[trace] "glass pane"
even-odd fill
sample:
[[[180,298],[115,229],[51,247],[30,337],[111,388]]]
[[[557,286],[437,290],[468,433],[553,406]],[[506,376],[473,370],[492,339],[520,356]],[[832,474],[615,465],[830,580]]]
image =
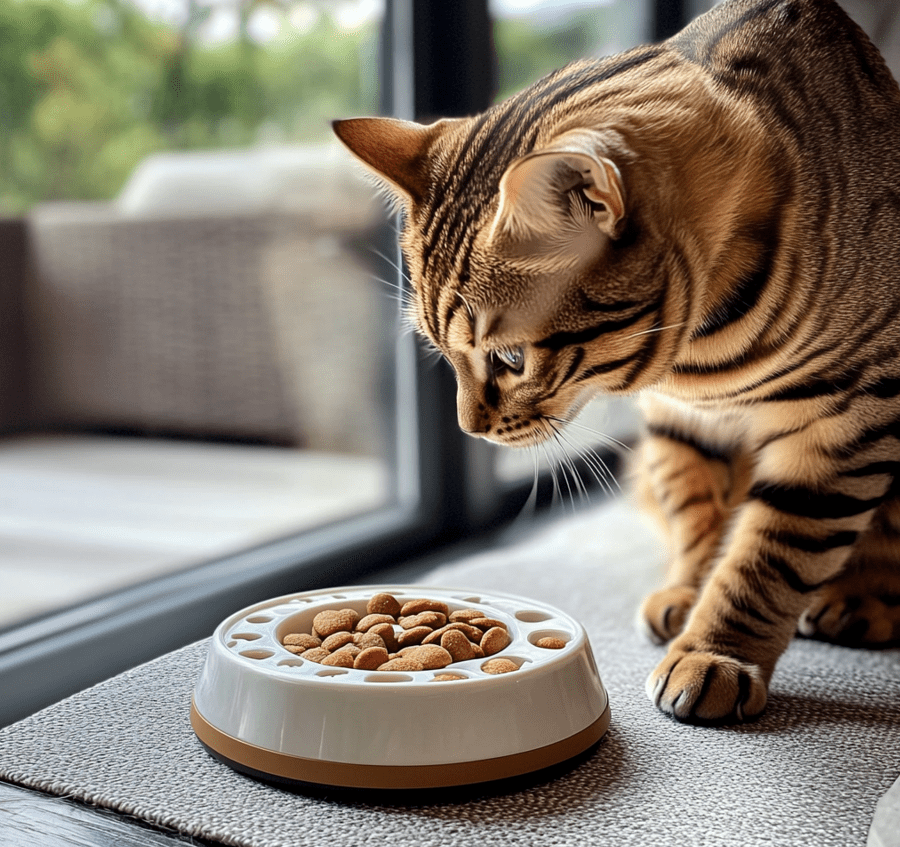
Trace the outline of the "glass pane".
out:
[[[498,56],[499,99],[503,99],[552,71],[573,60],[614,54],[646,41],[650,38],[652,5],[648,0],[584,0],[562,3],[551,0],[491,0],[490,6],[494,19],[494,38]],[[622,449],[616,442],[630,440],[637,430],[638,414],[629,398],[598,398],[590,403],[566,430],[559,443],[544,451],[498,450],[496,466],[501,481],[513,482],[532,477],[537,466],[557,465],[561,470],[565,465],[566,457],[584,453],[587,449]],[[585,481],[590,482],[594,472],[589,468]],[[597,475],[604,475],[598,466]]]
[[[17,334],[4,334],[1,372],[25,373],[15,404],[0,412],[0,627],[230,552],[391,503],[395,489],[393,434],[395,303],[379,278],[391,275],[378,254],[389,249],[382,204],[332,139],[328,119],[378,111],[377,50],[382,4],[376,1],[304,2],[289,0],[21,0],[0,5],[0,215],[25,219],[29,273],[2,288],[16,310]],[[1,229],[0,252],[17,248]]]

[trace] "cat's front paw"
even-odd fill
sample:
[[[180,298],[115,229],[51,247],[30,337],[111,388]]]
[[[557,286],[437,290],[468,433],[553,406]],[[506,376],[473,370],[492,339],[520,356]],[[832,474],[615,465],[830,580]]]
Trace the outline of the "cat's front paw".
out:
[[[637,621],[639,629],[652,641],[657,644],[663,644],[675,637],[682,631],[686,619],[698,596],[697,590],[688,586],[673,586],[656,591],[647,596],[639,609]]]
[[[811,599],[810,604],[798,620],[798,630],[801,635],[851,646],[860,645],[883,645],[895,642],[900,638],[900,602],[887,602],[881,597],[849,593],[841,581],[821,587]]]
[[[646,686],[647,695],[660,710],[683,722],[702,724],[719,724],[740,722],[752,719],[761,714],[767,702],[767,687],[761,670],[757,665],[741,662],[731,657],[711,652],[678,649],[676,644],[649,677]]]

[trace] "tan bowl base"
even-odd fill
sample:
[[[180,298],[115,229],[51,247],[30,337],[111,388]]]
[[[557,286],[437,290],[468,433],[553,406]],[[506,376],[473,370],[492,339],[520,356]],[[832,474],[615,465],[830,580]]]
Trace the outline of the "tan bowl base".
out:
[[[610,723],[609,705],[597,720],[579,733],[545,747],[516,754],[489,759],[433,765],[406,766],[372,765],[332,762],[306,758],[275,752],[237,739],[220,731],[203,718],[192,702],[191,723],[197,736],[217,757],[238,768],[290,782],[347,788],[374,789],[425,789],[468,785],[510,778],[542,770],[569,760],[586,751],[603,737]]]

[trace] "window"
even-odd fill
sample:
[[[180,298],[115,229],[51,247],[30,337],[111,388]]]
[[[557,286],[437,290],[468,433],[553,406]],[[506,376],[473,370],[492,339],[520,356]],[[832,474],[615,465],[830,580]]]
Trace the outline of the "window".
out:
[[[67,688],[44,683],[23,661],[27,651],[85,683],[199,635],[251,596],[298,590],[314,579],[344,580],[377,563],[376,546],[384,538],[393,551],[407,535],[431,533],[419,486],[413,341],[398,332],[394,233],[379,198],[332,137],[329,117],[378,112],[382,95],[379,70],[383,1],[271,2],[228,0],[19,0],[0,9],[3,87],[0,93],[0,209],[6,219],[0,251],[19,271],[3,292],[15,315],[0,349],[4,374],[21,374],[0,411],[0,584],[0,674],[21,697],[7,707],[19,713]],[[150,619],[149,650],[127,657],[129,634]],[[53,641],[87,645],[82,659],[53,654]],[[347,562],[322,558],[331,550],[345,553]]]

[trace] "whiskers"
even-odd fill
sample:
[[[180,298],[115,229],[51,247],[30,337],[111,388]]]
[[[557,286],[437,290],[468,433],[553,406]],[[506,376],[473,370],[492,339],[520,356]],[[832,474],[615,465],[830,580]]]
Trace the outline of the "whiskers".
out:
[[[440,350],[433,344],[429,338],[420,332],[416,314],[416,303],[414,291],[411,280],[400,261],[395,261],[381,251],[370,245],[369,250],[397,272],[399,281],[393,281],[374,275],[372,279],[383,285],[387,290],[381,293],[398,304],[398,312],[400,320],[400,330],[402,335],[415,335],[428,361],[437,361],[442,355]]]
[[[673,329],[683,327],[686,322],[681,322],[664,326],[655,326],[630,334],[621,340],[626,341],[636,337],[664,331],[669,329]]]
[[[598,489],[610,497],[622,490],[608,462],[610,450],[619,453],[630,449],[626,444],[586,425],[555,416],[543,416],[540,425],[549,438],[527,447],[533,458],[534,480],[530,494],[518,517],[523,520],[535,514],[541,485],[541,471],[545,468],[549,471],[550,497],[551,508],[570,508],[574,514],[579,507],[590,505],[592,494]]]

